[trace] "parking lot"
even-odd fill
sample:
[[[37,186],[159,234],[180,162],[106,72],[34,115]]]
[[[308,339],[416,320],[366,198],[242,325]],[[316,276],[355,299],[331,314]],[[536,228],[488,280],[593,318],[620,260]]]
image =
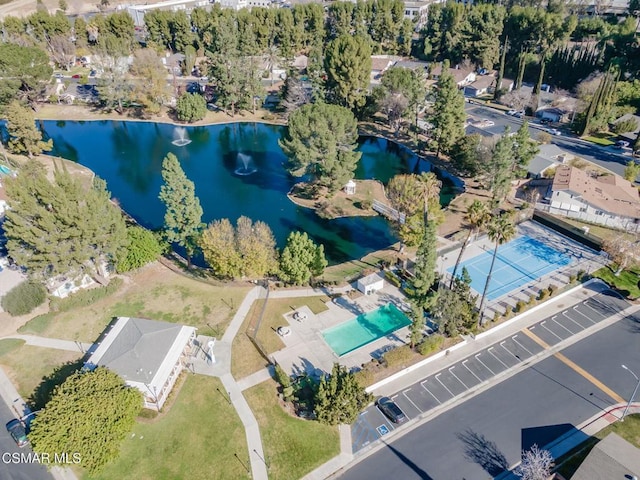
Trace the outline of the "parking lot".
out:
[[[469,357],[414,384],[391,397],[403,411],[410,421],[418,416],[455,398],[504,371],[511,368],[543,351],[543,347],[523,330],[512,336],[494,344]],[[607,290],[577,304],[555,315],[534,324],[528,330],[548,345],[552,346],[598,323],[627,308],[629,304],[614,292]],[[374,405],[366,409],[352,426],[352,447],[355,452],[393,431],[396,427]]]

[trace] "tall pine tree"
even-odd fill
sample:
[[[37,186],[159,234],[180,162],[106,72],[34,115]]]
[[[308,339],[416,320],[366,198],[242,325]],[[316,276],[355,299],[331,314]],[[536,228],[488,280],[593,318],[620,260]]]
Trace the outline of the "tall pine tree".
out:
[[[466,115],[464,109],[464,98],[460,92],[453,76],[449,71],[448,62],[443,62],[442,73],[438,81],[438,89],[436,93],[436,98],[433,110],[432,122],[434,126],[433,135],[437,150],[437,156],[441,153],[449,154],[456,143],[464,134],[464,122]]]
[[[177,244],[185,248],[189,265],[197,243],[197,238],[203,226],[201,219],[203,211],[198,198],[195,194],[194,183],[187,178],[175,154],[169,153],[163,161],[162,175],[164,182],[160,191],[159,198],[165,204],[166,210],[164,221],[164,233],[168,242]]]

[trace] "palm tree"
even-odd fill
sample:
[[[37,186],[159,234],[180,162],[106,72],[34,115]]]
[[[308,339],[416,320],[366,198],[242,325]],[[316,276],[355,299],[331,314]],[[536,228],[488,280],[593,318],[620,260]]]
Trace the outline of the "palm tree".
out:
[[[487,232],[489,237],[495,244],[492,260],[483,292],[479,309],[480,313],[479,324],[483,325],[484,313],[483,309],[490,282],[493,269],[499,246],[511,240],[516,235],[516,228],[512,216],[510,212],[503,212],[498,216],[494,216],[487,225]]]
[[[424,217],[425,227],[428,220],[428,214],[429,202],[435,199],[439,198],[442,183],[433,172],[422,172],[420,176],[418,177],[419,187],[422,196],[424,200]]]
[[[464,252],[471,238],[484,228],[490,219],[490,211],[487,205],[479,200],[476,199],[468,206],[464,218],[468,232],[458,255],[452,274],[449,288],[453,288],[452,287],[457,271],[458,267]]]
[[[273,74],[274,68],[280,64],[282,60],[279,47],[276,45],[270,45],[264,55],[264,60],[270,75],[270,82],[272,87],[274,83]]]

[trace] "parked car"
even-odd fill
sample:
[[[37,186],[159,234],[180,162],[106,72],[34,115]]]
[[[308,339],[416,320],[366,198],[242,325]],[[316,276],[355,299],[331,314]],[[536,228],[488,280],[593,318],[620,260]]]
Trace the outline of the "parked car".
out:
[[[544,118],[540,119],[539,123],[543,125],[548,125],[552,123],[551,119],[547,118]]]
[[[614,147],[618,149],[626,148],[630,145],[628,141],[620,140],[616,142]]]
[[[25,446],[29,443],[27,436],[26,430],[22,422],[18,419],[14,419],[6,424],[6,428],[9,433],[17,445],[21,448]]]
[[[556,136],[560,136],[562,132],[554,128],[546,129],[546,131],[550,134]]]
[[[381,397],[376,401],[376,405],[382,413],[394,423],[400,424],[406,422],[407,418],[398,405],[392,400],[388,397]]]
[[[54,78],[60,79],[64,78],[64,75],[62,73],[58,72],[53,74]]]
[[[513,115],[517,118],[521,118],[525,116],[525,112],[523,111],[518,111]]]
[[[75,79],[79,79],[81,77],[80,74],[75,74],[71,76],[73,77],[71,78]]]
[[[518,112],[515,110],[509,110],[507,113],[506,111],[507,115],[512,116],[516,116],[514,115]]]

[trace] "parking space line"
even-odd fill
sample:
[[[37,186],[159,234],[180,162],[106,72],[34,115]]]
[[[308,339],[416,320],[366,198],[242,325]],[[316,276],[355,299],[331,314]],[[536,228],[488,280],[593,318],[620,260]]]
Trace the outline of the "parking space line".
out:
[[[437,404],[441,404],[442,403],[427,387],[423,384],[427,383],[427,380],[424,381],[419,384],[439,403]]]
[[[574,311],[582,316],[594,324],[598,323],[597,322],[585,314],[581,312],[578,310],[576,309],[581,305],[577,305],[573,307]]]
[[[579,326],[581,330],[584,330],[585,328],[577,322],[577,321],[570,317],[566,314],[568,312],[564,311],[566,312],[562,312],[562,315],[566,318],[574,323]]]
[[[574,362],[561,353],[557,353],[553,355],[555,357],[577,373],[590,382],[617,402],[624,403],[625,401],[622,397],[599,380]],[[550,349],[550,346],[536,335],[525,329],[521,331],[524,333],[537,343],[546,349]]]
[[[568,332],[569,332],[570,335],[574,335],[578,332],[573,332],[570,330],[565,326],[556,320],[557,316],[558,315],[551,317],[551,321],[558,325]]]
[[[541,323],[540,321],[540,326],[546,330],[554,336],[560,340],[563,340],[563,338],[559,336],[545,326],[546,321],[542,321]]]
[[[476,354],[475,357],[480,363],[481,364],[490,371],[492,375],[495,375],[495,372],[494,372],[478,358],[480,355],[481,354]]]
[[[384,420],[386,424],[388,424],[391,428],[393,431],[395,428],[389,420],[379,408],[376,404],[375,408],[376,410]]]
[[[412,389],[410,387],[402,392],[403,396],[415,407],[418,411],[422,413],[424,411],[418,407],[408,396],[406,393],[407,392]],[[405,413],[406,415],[406,412]]]
[[[526,348],[526,347],[516,340],[517,335],[515,335],[511,337],[513,341],[517,344],[528,353],[531,355],[533,355],[533,353]]]
[[[455,367],[455,365],[448,369],[451,374],[452,375],[466,388],[464,389],[469,389],[469,387],[453,372],[453,370]]]
[[[593,301],[599,304],[605,309],[608,311],[612,311],[613,313],[617,313],[622,310],[617,308],[617,306],[613,306],[606,304],[595,297],[591,297],[590,299],[586,300],[585,299],[585,304],[590,301]]]
[[[494,347],[489,347],[487,350],[488,354],[489,353],[504,366],[506,367],[504,368],[508,368],[510,367],[501,360],[492,352],[493,348]]]
[[[482,380],[471,370],[467,367],[465,363],[469,361],[468,360],[464,360],[462,363],[462,364],[478,381],[482,382]]]
[[[506,341],[504,341],[500,343],[500,345],[505,351],[516,359],[518,363],[522,361],[522,359],[520,358],[512,352],[507,348],[505,346]]]
[[[452,397],[456,397],[455,396],[446,386],[442,381],[440,381],[439,377],[440,377],[442,373],[437,373],[434,378],[449,392]]]

